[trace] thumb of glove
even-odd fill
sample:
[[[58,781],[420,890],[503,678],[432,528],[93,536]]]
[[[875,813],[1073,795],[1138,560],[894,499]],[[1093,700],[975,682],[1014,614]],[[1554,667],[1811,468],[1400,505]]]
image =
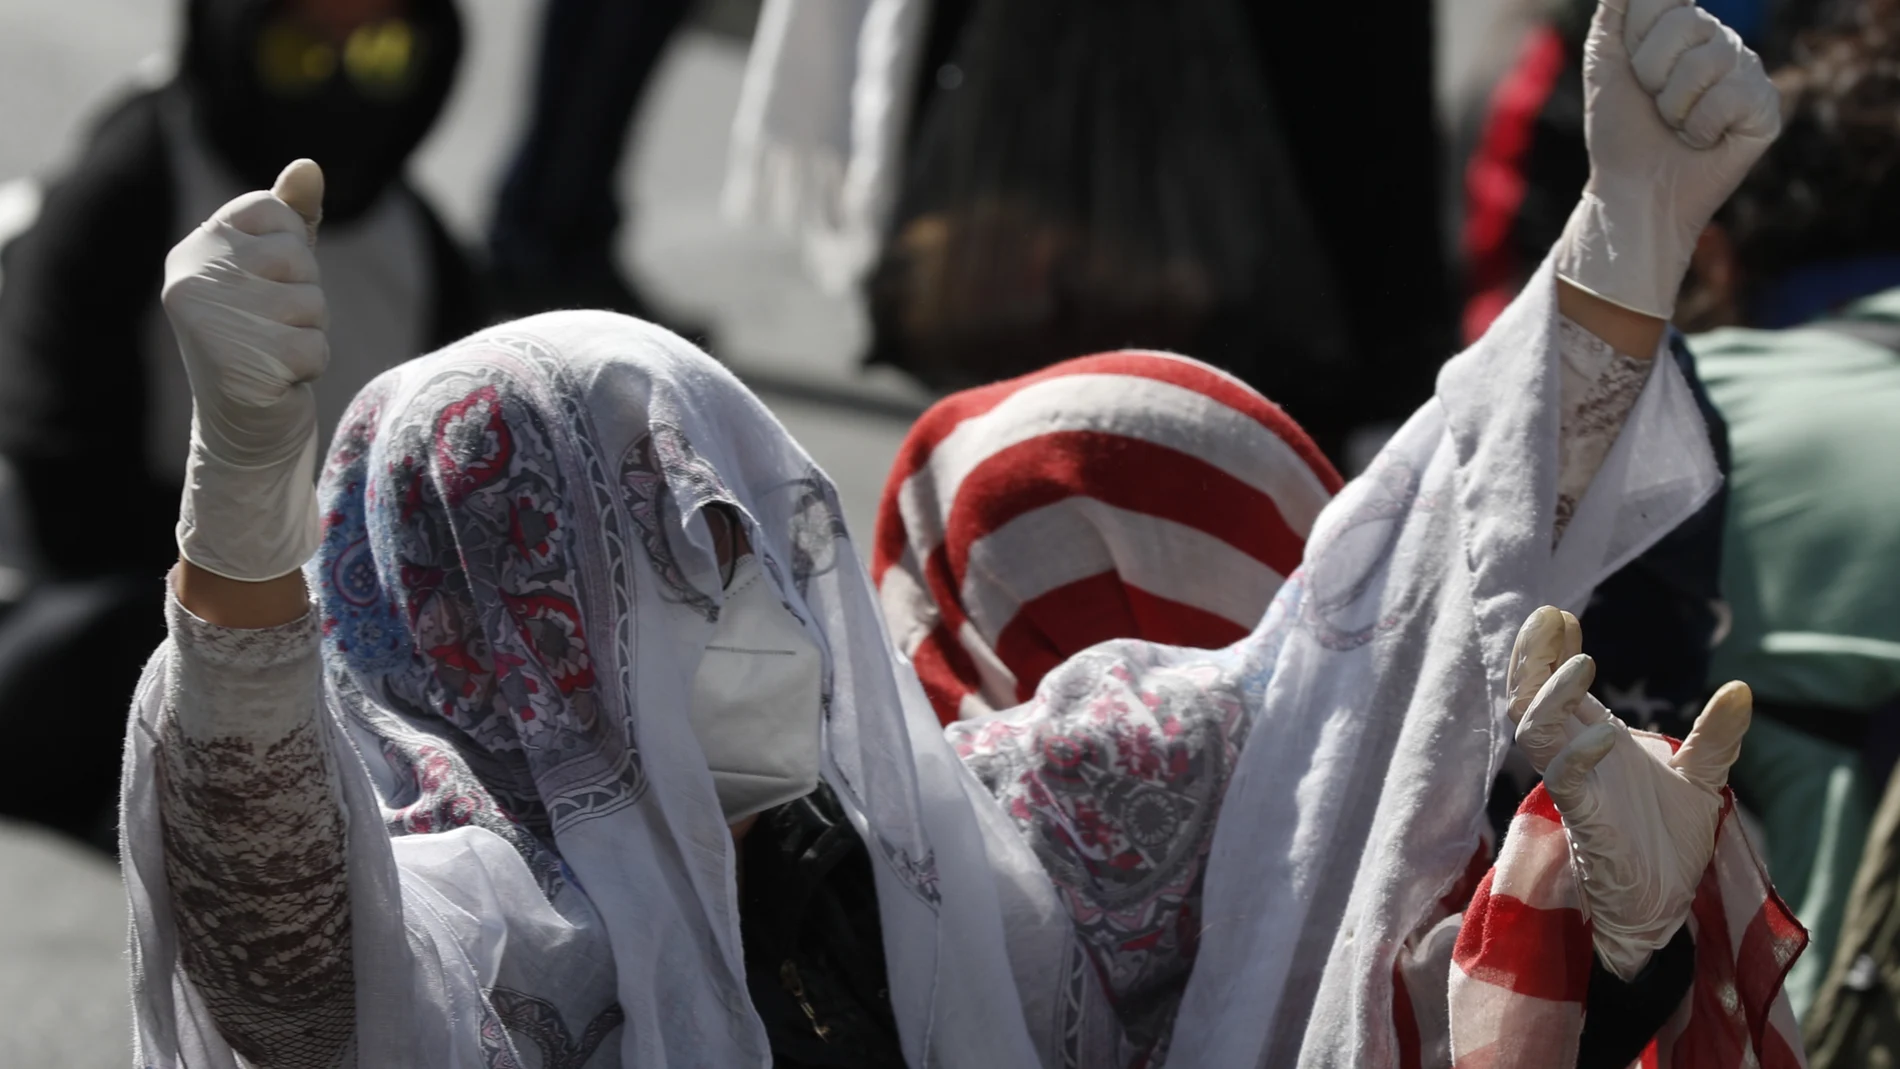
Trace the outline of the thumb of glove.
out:
[[[1688,780],[1711,791],[1718,791],[1725,786],[1729,769],[1737,758],[1742,741],[1752,721],[1752,693],[1747,685],[1733,680],[1721,687],[1705,706],[1682,745],[1670,759],[1670,764]]]
[[[324,175],[320,166],[310,159],[304,158],[290,162],[282,171],[273,184],[271,194],[294,210],[304,219],[307,229],[307,240],[312,247],[316,244],[317,232],[322,219],[322,206],[325,189]]]
[[[1602,0],[1593,19],[1601,29],[1604,39],[1618,45],[1623,45],[1626,32],[1627,15],[1631,0]]]
[[[1521,722],[1529,706],[1555,670],[1566,658],[1562,652],[1565,647],[1563,614],[1553,606],[1544,606],[1531,613],[1517,635],[1507,668],[1508,714],[1513,724]]]

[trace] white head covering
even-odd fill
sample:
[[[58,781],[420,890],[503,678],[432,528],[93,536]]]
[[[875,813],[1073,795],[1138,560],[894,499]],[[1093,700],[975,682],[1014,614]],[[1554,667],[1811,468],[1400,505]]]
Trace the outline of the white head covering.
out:
[[[885,640],[869,579],[847,539],[834,487],[754,396],[693,346],[654,326],[606,313],[555,313],[496,328],[382,375],[362,391],[341,425],[321,482],[327,533],[311,577],[321,596],[333,746],[347,818],[357,983],[358,1065],[526,1066],[509,1035],[560,1027],[557,1045],[601,1044],[588,1066],[768,1066],[773,1058],[746,990],[730,837],[687,711],[694,675],[725,595],[702,508],[719,501],[737,510],[770,581],[825,654],[825,776],[870,850],[885,938],[892,1004],[910,1064],[997,1066],[1035,1063],[1008,959],[998,869],[1034,891],[1037,864],[1008,832],[977,818],[963,773],[913,675]],[[144,975],[167,975],[170,923],[148,914],[139,923]],[[154,1037],[151,1050],[195,1049],[188,1036]],[[145,1020],[208,1021],[165,1006]],[[140,704],[154,716],[159,696],[149,687]]]

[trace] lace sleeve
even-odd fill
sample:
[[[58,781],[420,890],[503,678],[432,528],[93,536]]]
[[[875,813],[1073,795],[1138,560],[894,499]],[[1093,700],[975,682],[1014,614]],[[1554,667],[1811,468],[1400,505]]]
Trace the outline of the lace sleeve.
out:
[[[1646,384],[1655,361],[1623,354],[1565,316],[1558,316],[1558,345],[1561,361],[1561,412],[1559,442],[1559,487],[1554,540],[1559,542],[1578,504],[1599,469]]]
[[[263,1069],[331,1069],[342,1060],[354,1028],[354,984],[343,821],[319,715],[320,669],[315,613],[282,627],[260,630],[227,629],[201,621],[168,596],[168,625],[174,652],[169,664],[160,739],[160,799],[166,872],[186,970],[227,1043],[249,1064]]]

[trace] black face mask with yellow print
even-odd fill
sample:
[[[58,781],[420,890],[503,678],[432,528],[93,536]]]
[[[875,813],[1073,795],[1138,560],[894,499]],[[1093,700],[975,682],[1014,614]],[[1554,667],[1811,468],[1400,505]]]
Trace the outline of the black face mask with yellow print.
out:
[[[189,0],[183,81],[215,151],[250,188],[267,188],[283,165],[299,157],[313,158],[324,167],[326,180],[325,222],[344,225],[367,210],[401,174],[406,161],[434,124],[452,87],[462,47],[462,25],[452,0],[409,0],[389,16],[359,25],[340,42],[280,0]]]

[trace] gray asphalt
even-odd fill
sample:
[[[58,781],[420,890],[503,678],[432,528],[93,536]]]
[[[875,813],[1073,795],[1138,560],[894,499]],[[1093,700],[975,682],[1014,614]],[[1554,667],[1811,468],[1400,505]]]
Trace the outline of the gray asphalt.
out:
[[[855,303],[819,292],[799,271],[795,250],[773,236],[735,232],[722,223],[716,209],[731,115],[737,99],[745,45],[733,37],[691,30],[671,48],[646,102],[623,184],[635,217],[621,253],[639,280],[666,308],[714,325],[714,353],[757,381],[789,388],[760,390],[781,419],[839,484],[851,529],[867,539],[879,490],[906,423],[887,413],[920,403],[922,395],[895,376],[862,375],[854,365],[866,328]],[[124,903],[115,868],[96,856],[30,829],[0,823],[0,1067],[119,1067],[129,1064]],[[0,0],[0,179],[54,172],[74,155],[81,121],[138,70],[160,71],[173,38],[177,3],[158,0]],[[416,163],[415,175],[463,237],[479,236],[503,159],[520,128],[528,54],[540,5],[518,0],[463,0],[471,44],[456,97]],[[1442,0],[1440,96],[1448,114],[1482,86],[1488,69],[1507,51],[1512,19],[1498,17],[1522,0]],[[846,407],[830,399],[847,393],[876,403]],[[1327,43],[1350,57],[1350,42]]]

